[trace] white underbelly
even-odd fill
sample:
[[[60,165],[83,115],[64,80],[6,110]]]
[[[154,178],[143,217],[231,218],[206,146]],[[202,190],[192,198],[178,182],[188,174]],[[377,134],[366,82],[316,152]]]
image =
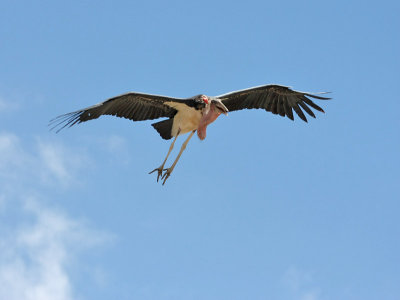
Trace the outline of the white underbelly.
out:
[[[177,135],[179,128],[180,130],[179,135],[187,133],[197,129],[199,125],[202,115],[201,110],[197,110],[187,105],[182,103],[172,102],[165,102],[164,104],[174,108],[179,112],[174,116],[174,120],[172,129],[171,133],[172,137]]]
[[[194,108],[186,108],[186,109],[178,111],[174,118],[174,121],[172,129],[172,136],[176,136],[178,132],[179,128],[180,130],[179,134],[181,135],[192,131],[197,129],[202,115],[201,116],[201,111],[193,109]]]

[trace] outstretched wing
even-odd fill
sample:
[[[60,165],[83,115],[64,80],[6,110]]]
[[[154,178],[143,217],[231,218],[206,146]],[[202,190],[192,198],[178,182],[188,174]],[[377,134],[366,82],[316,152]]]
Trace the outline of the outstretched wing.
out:
[[[302,120],[307,122],[307,119],[303,112],[304,111],[311,116],[315,118],[315,115],[310,108],[311,107],[321,112],[325,111],[309,99],[311,98],[327,100],[332,98],[322,97],[314,94],[296,91],[292,90],[288,87],[277,85],[265,85],[233,92],[217,96],[230,111],[234,111],[244,109],[264,109],[280,116],[286,116],[292,120],[294,120],[292,108]]]
[[[96,119],[103,115],[111,115],[129,119],[134,121],[149,120],[156,119],[162,117],[167,117],[172,118],[178,111],[173,107],[173,103],[181,103],[184,99],[172,98],[164,96],[137,93],[131,92],[107,100],[92,106],[76,111],[59,116],[51,120],[49,125],[53,127],[51,129],[58,127],[57,132],[66,127],[69,127],[89,120]]]

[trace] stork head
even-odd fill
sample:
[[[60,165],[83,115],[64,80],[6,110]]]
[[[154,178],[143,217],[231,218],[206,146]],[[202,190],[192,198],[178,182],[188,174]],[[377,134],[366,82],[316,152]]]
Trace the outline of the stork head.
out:
[[[197,103],[200,103],[200,106],[203,110],[203,114],[207,114],[210,110],[210,109],[218,114],[218,115],[222,113],[223,114],[227,115],[228,111],[227,107],[223,104],[221,100],[215,97],[211,97],[201,94],[199,95],[194,97]]]
[[[200,94],[190,98],[194,100],[195,104],[195,108],[198,110],[208,110],[210,106],[210,102],[209,97],[205,96],[207,95]]]

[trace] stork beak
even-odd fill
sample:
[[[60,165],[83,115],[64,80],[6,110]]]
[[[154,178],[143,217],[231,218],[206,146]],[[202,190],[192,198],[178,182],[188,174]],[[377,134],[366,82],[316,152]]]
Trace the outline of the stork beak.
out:
[[[212,100],[211,103],[213,103],[217,109],[218,108],[224,115],[228,115],[229,110],[227,108],[220,100]]]

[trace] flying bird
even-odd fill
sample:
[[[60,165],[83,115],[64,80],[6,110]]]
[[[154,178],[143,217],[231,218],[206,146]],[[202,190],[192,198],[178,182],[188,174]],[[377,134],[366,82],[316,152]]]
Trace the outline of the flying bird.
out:
[[[70,127],[77,124],[98,118],[103,115],[111,115],[136,121],[151,120],[161,118],[167,118],[158,122],[151,124],[164,140],[173,139],[166,157],[160,166],[156,168],[149,173],[157,172],[157,183],[161,179],[163,185],[170,176],[189,141],[197,130],[198,137],[203,141],[206,137],[207,126],[213,122],[222,114],[226,115],[230,112],[245,109],[262,109],[284,117],[294,120],[293,110],[303,121],[308,122],[304,112],[315,119],[315,115],[311,108],[324,113],[324,110],[313,102],[310,98],[325,100],[332,99],[311,93],[295,91],[288,87],[279,85],[263,85],[242,90],[231,92],[217,96],[207,96],[202,94],[187,98],[178,98],[133,92],[114,97],[92,106],[56,117],[50,121],[51,129],[58,128],[57,132],[66,127]],[[191,132],[184,142],[173,164],[168,169],[164,167],[178,136]]]

